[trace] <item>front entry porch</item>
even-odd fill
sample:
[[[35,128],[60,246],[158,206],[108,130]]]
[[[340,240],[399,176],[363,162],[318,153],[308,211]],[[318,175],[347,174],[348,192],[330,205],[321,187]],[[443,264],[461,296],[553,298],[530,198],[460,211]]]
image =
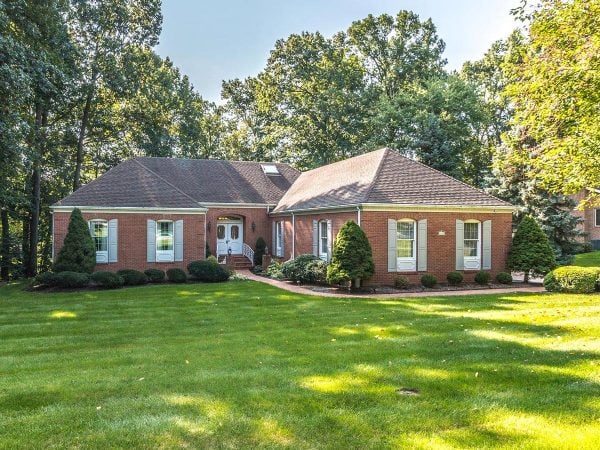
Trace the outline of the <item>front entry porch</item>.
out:
[[[216,245],[216,254],[217,258],[221,256],[230,255],[242,255],[243,239],[243,231],[244,233],[243,221],[241,218],[233,217],[219,217],[217,223],[217,229],[216,236],[217,240]]]

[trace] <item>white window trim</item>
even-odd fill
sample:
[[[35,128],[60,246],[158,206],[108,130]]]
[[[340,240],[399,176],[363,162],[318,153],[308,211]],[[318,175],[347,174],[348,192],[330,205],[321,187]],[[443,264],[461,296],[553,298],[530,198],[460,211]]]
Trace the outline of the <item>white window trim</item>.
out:
[[[155,240],[156,238],[156,262],[174,262],[175,233],[175,225],[174,221],[170,220],[157,220],[156,223]],[[172,250],[159,250],[159,245],[158,241],[161,223],[171,223],[172,235]]]
[[[470,223],[474,223],[478,224],[477,254],[477,256],[463,256],[464,260],[464,270],[481,270],[482,254],[482,222],[475,220],[465,220],[464,224]],[[463,249],[467,247],[464,244],[465,239],[464,236],[464,227],[463,230]]]
[[[413,257],[396,257],[397,261],[397,272],[416,272],[417,270],[416,258],[417,252],[417,222],[412,219],[401,219],[396,222],[396,231],[399,223],[412,223],[413,227],[412,251]],[[399,242],[398,234],[396,234],[396,249],[398,249],[398,240]]]
[[[279,257],[283,257],[283,231],[284,233],[283,221],[277,221],[276,224],[276,256]]]
[[[106,245],[107,251],[96,251],[96,264],[107,264],[109,261],[108,255],[109,239],[109,229],[108,220],[104,219],[93,219],[88,221],[88,228],[93,240],[94,236],[92,226],[98,223],[103,224],[106,229]],[[94,245],[96,248],[96,243],[94,239]]]
[[[328,235],[327,220],[322,220],[318,222],[318,257],[324,261],[329,261],[328,249],[329,248]],[[323,241],[325,244],[325,251],[323,254]]]
[[[600,227],[600,223],[598,222],[598,218],[599,214],[598,213],[600,212],[600,208],[595,208],[594,211],[595,228],[596,227]]]

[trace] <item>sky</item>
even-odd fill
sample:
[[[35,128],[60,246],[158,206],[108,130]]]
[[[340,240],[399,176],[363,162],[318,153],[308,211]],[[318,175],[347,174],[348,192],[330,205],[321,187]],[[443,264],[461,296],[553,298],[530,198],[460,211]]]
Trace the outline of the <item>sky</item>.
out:
[[[519,0],[281,0],[162,0],[163,26],[157,52],[164,57],[169,57],[184,74],[188,75],[196,90],[207,100],[220,102],[221,81],[257,75],[264,66],[276,40],[303,31],[321,31],[326,37],[347,29],[352,22],[372,14],[377,15],[385,13],[393,15],[403,9],[412,10],[423,19],[431,17],[438,30],[438,34],[446,43],[445,57],[448,61],[447,69],[459,69],[465,61],[480,59],[494,41],[505,38],[517,25],[510,13],[510,9],[518,5]]]

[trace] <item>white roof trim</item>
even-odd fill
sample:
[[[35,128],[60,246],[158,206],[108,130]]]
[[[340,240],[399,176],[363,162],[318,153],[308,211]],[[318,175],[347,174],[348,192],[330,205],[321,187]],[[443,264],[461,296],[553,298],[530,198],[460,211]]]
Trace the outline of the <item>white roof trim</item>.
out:
[[[84,212],[107,213],[169,213],[192,214],[204,214],[207,212],[207,208],[202,207],[192,208],[147,207],[111,207],[89,206],[51,206],[50,209],[54,212],[70,212],[74,209],[77,208]]]
[[[318,207],[301,209],[289,209],[273,212],[272,215],[288,215],[292,213],[308,213],[320,211],[325,211],[354,210],[358,207],[365,211],[405,211],[442,212],[467,212],[504,213],[518,211],[517,207],[510,205],[501,206],[473,205],[438,205],[406,204],[362,203],[360,204],[352,204],[346,205]]]

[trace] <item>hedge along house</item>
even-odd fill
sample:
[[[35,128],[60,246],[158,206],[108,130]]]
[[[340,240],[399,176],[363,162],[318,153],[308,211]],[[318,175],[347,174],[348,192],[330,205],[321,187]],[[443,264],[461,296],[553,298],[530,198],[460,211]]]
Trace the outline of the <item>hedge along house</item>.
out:
[[[338,231],[345,221],[354,220],[363,228],[373,249],[375,272],[370,284],[391,284],[400,273],[416,283],[423,273],[431,273],[442,279],[452,270],[464,271],[467,281],[479,270],[488,270],[494,273],[504,270],[511,240],[512,206],[429,167],[405,157],[390,149],[382,149],[302,173],[285,164],[160,158],[137,158],[122,163],[53,206],[54,255],[58,252],[66,234],[70,213],[74,207],[80,207],[97,245],[97,270],[185,267],[190,261],[204,259],[206,246],[221,258],[225,255],[250,260],[256,240],[260,235],[272,244],[269,249],[272,255],[286,260],[305,253],[311,253],[325,260],[330,260]]]

